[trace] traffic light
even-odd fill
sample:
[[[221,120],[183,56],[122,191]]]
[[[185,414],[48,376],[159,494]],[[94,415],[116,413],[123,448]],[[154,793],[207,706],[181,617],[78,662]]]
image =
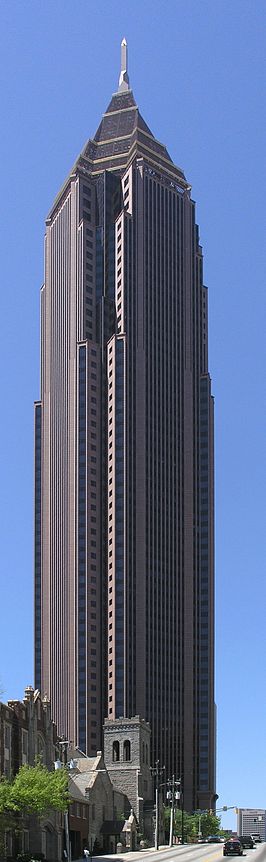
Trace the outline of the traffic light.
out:
[[[236,806],[234,810],[236,815],[237,814],[239,813],[239,810]]]
[[[209,815],[212,815],[213,813],[213,809],[209,809]]]

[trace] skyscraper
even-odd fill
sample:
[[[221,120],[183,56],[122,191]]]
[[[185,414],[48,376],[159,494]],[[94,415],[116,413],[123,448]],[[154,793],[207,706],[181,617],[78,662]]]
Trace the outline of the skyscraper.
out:
[[[139,715],[150,722],[152,734],[152,762],[159,759],[169,775],[182,776],[186,808],[212,806],[215,792],[215,726],[214,698],[213,405],[208,365],[207,290],[203,283],[202,256],[191,189],[182,170],[174,165],[165,146],[158,142],[142,118],[129,85],[126,40],[122,40],[120,82],[94,137],[87,142],[57,197],[46,221],[45,282],[41,291],[41,399],[35,406],[35,684],[51,697],[53,716],[61,733],[92,755],[101,746],[102,719]]]

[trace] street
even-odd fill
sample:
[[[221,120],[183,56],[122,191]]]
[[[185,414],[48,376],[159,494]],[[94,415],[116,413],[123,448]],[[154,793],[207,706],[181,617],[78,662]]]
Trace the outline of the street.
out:
[[[181,858],[183,862],[220,862],[224,859],[223,854],[223,844],[184,845],[174,846],[172,848],[166,847],[161,848],[157,851],[150,849],[144,851],[128,852],[129,853],[93,857],[93,862],[105,862],[105,860],[112,860],[118,862],[141,862],[142,858],[146,862],[177,862]],[[224,857],[230,860],[241,858],[244,862],[264,862],[266,859],[266,843],[255,845],[254,849],[244,849],[243,857]]]
[[[183,862],[212,862],[220,862],[224,859],[223,854],[223,844],[214,844],[210,845],[204,844],[202,845],[187,845],[158,850],[159,851],[148,851],[144,853],[146,862],[151,862],[152,859],[156,859],[156,862],[178,862],[181,856]],[[257,845],[253,850],[245,849],[242,857],[237,857],[247,861],[247,857],[249,857],[248,862],[251,862],[251,858],[256,862],[266,859],[266,843]],[[133,862],[133,855],[135,859],[137,854],[129,854],[132,858],[131,862]],[[232,856],[227,858],[231,859],[236,858]],[[124,855],[123,862],[126,858]]]

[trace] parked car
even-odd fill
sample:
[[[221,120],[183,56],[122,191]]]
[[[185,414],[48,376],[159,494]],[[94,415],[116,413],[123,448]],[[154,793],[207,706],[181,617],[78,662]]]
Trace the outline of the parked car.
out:
[[[242,835],[238,837],[242,845],[242,847],[251,849],[254,848],[254,841],[251,835]]]
[[[224,844],[223,850],[223,854],[224,856],[235,855],[239,855],[239,856],[243,855],[243,847],[239,838],[229,838]]]

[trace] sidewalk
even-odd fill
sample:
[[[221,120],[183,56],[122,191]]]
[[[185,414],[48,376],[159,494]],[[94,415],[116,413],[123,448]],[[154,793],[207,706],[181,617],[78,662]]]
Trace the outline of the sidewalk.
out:
[[[169,848],[169,845],[160,845],[157,851],[155,851],[155,848],[151,846],[142,850],[133,851],[129,851],[120,853],[106,854],[94,856],[91,857],[92,862],[105,862],[105,860],[113,860],[113,862],[126,862],[127,859],[130,862],[134,862],[138,859],[139,860],[143,857],[147,857],[147,855],[152,855],[156,852],[169,851],[169,849],[174,849],[181,848],[185,845],[175,845],[171,848]],[[73,862],[84,862],[84,857],[77,860],[73,860]]]

